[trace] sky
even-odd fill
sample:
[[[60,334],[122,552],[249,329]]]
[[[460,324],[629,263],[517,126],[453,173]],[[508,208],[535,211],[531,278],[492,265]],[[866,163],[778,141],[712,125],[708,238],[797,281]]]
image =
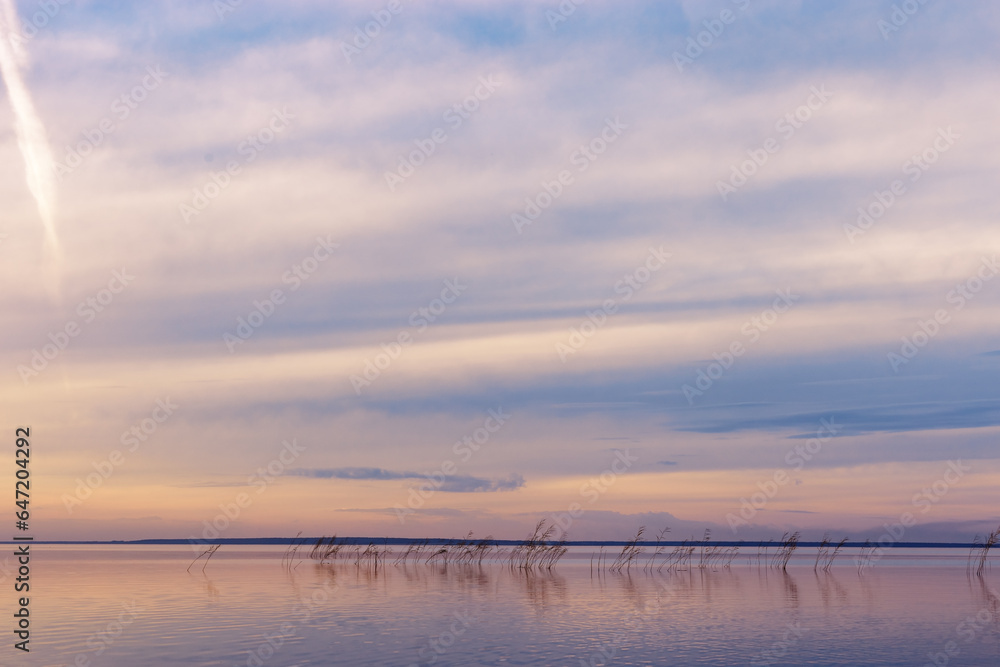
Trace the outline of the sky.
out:
[[[477,1],[95,2],[0,3],[0,270],[3,282],[0,392],[5,428],[31,427],[32,523],[35,539],[211,538],[316,535],[521,538],[542,518],[570,540],[617,539],[670,527],[669,538],[767,539],[798,529],[808,538],[966,541],[997,526],[1000,324],[997,84],[1000,12],[994,3],[720,0],[708,2]]]

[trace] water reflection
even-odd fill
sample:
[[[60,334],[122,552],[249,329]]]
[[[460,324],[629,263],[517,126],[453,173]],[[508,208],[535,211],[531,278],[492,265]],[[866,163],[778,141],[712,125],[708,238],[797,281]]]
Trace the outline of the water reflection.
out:
[[[798,587],[793,576],[783,569],[780,573],[784,590],[784,596],[790,607],[794,608],[798,608],[799,604],[799,594]]]
[[[204,589],[209,600],[210,601],[215,602],[219,596],[219,589],[208,575],[202,572],[197,573],[189,573],[191,579],[195,582],[197,586]]]
[[[858,578],[849,571],[800,569],[786,571],[764,567],[692,568],[682,570],[615,572],[581,572],[579,567],[567,567],[548,570],[525,570],[496,565],[414,563],[374,568],[339,562],[319,564],[312,563],[285,573],[292,599],[301,599],[309,588],[324,580],[338,588],[348,587],[353,595],[378,593],[383,596],[397,595],[402,591],[430,596],[445,593],[456,597],[510,601],[514,592],[518,600],[543,615],[569,604],[580,604],[580,598],[619,601],[639,610],[668,590],[675,604],[694,604],[704,607],[732,605],[734,600],[749,599],[768,606],[793,611],[815,602],[827,610],[863,604],[870,609],[877,608],[891,583],[873,573]],[[981,586],[975,589],[979,599],[998,606],[1000,598]]]
[[[824,607],[829,607],[834,604],[843,605],[848,603],[848,590],[837,579],[836,573],[827,570],[825,571],[814,571],[814,576]]]
[[[596,655],[612,654],[607,664],[732,665],[765,656],[775,664],[848,664],[921,665],[953,642],[961,650],[962,664],[999,664],[1000,592],[992,575],[967,576],[963,566],[891,565],[887,559],[860,577],[850,565],[815,571],[811,562],[784,571],[750,563],[717,568],[592,570],[587,559],[565,562],[550,570],[523,570],[496,563],[413,563],[369,567],[349,561],[319,564],[308,560],[283,568],[279,553],[218,553],[205,572],[185,572],[186,561],[170,554],[135,557],[91,553],[49,558],[39,551],[40,572],[32,617],[39,639],[26,665],[72,664],[81,653],[95,665],[247,664],[248,654],[276,653],[266,664],[424,665],[512,664],[578,664]],[[87,640],[109,626],[132,600],[145,612],[98,657],[87,652]],[[451,637],[453,626],[464,630]],[[457,619],[472,619],[457,627]]]
[[[501,588],[505,591],[519,590],[524,601],[540,612],[567,601],[569,587],[567,579],[558,569],[522,569],[490,564],[470,564],[410,563],[374,568],[336,561],[323,563],[316,563],[286,571],[286,578],[292,587],[296,597],[302,597],[303,582],[324,579],[333,584],[365,589],[370,593],[376,591],[384,592],[406,588],[427,593],[443,591],[465,596],[476,592],[483,596],[494,594]],[[614,579],[628,580],[624,575]]]

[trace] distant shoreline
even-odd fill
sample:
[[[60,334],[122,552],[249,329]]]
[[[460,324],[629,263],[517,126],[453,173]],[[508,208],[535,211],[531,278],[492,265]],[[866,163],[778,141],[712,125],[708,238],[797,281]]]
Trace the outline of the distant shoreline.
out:
[[[85,545],[130,546],[157,545],[167,546],[210,545],[285,546],[296,544],[314,544],[320,536],[303,538],[221,538],[213,540],[159,539],[95,541],[77,540],[33,540],[33,545]],[[451,538],[397,538],[344,537],[336,539],[346,545],[360,545],[377,544],[398,546],[425,543],[429,545],[447,545],[461,543],[463,539]],[[972,543],[896,542],[881,546],[885,548],[908,548],[969,549],[976,545]],[[752,540],[729,541],[711,541],[707,543],[715,546],[732,547],[781,546],[780,541]],[[580,547],[623,546],[632,542],[627,540],[609,541],[567,541],[562,544],[568,547]],[[681,541],[641,541],[635,544],[640,547],[675,546],[694,546],[702,544],[701,540]],[[495,539],[490,541],[497,546],[510,546],[523,544],[524,540]],[[843,548],[860,548],[866,546],[866,542],[844,542]],[[821,547],[821,542],[800,541],[798,547]],[[3,539],[4,544],[24,544]]]

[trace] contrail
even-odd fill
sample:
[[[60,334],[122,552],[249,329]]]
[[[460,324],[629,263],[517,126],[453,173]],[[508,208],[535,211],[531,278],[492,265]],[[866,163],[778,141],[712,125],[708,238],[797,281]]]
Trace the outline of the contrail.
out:
[[[45,129],[34,107],[28,90],[21,76],[21,69],[28,65],[27,54],[20,42],[12,37],[17,34],[18,19],[16,9],[12,0],[0,0],[0,76],[6,85],[10,102],[15,118],[15,129],[19,147],[25,163],[27,184],[36,204],[45,229],[46,237],[54,254],[58,254],[58,238],[55,226],[55,205],[56,199],[55,176],[55,163],[47,139]]]

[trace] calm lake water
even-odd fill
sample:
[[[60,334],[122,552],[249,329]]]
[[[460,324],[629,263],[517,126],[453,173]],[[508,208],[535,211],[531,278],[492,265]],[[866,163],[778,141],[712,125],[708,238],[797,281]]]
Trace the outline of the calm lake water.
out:
[[[193,555],[188,547],[78,547],[37,545],[32,548],[30,655],[13,650],[10,630],[0,654],[0,664],[53,666],[266,665],[789,665],[1000,665],[1000,575],[968,576],[964,552],[917,550],[889,555],[860,577],[850,553],[840,556],[829,572],[813,572],[813,550],[804,548],[783,573],[737,558],[729,569],[592,574],[589,548],[570,553],[551,572],[513,572],[498,564],[477,566],[389,565],[376,571],[348,563],[320,566],[306,560],[289,572],[280,565],[283,548],[224,546],[203,571],[184,572]],[[15,597],[6,578],[2,605],[10,622]]]

